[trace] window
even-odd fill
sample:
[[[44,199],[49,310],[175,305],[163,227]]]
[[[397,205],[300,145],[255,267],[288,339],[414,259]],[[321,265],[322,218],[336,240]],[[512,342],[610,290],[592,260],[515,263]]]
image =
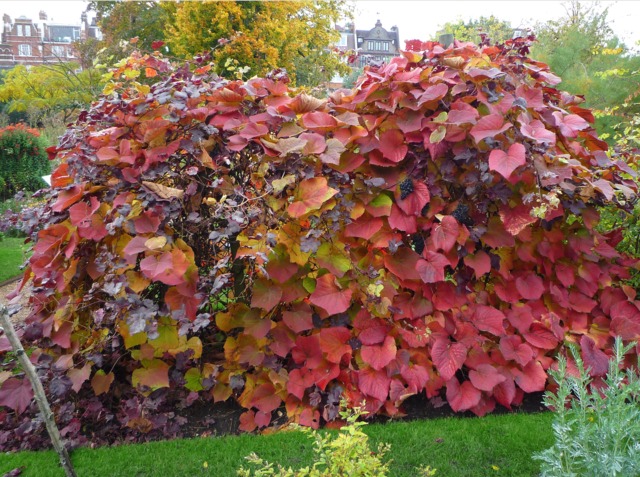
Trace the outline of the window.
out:
[[[27,44],[20,44],[18,49],[19,55],[20,56],[30,56],[32,55],[31,50],[31,45]]]
[[[25,36],[31,36],[31,26],[29,25],[25,25],[24,28]]]
[[[341,36],[339,41],[338,46],[345,46],[345,48],[348,44],[347,38],[347,34],[345,33],[341,33]]]
[[[18,24],[17,26],[16,24],[17,34],[19,36],[23,36],[23,25]]]
[[[368,50],[377,51],[389,51],[390,47],[389,42],[385,41],[380,41],[368,40],[367,43],[367,48]]]
[[[58,57],[63,57],[65,54],[65,49],[63,46],[55,45],[53,45],[51,51],[53,56]]]

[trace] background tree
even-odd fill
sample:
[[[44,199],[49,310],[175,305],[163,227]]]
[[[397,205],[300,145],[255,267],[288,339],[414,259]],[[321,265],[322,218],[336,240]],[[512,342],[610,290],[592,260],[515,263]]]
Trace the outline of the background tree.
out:
[[[554,72],[562,78],[562,87],[572,94],[584,94],[587,105],[596,110],[598,128],[608,136],[612,133],[613,126],[638,111],[637,101],[633,101],[634,94],[638,89],[638,70],[640,70],[640,58],[629,50],[616,35],[608,20],[608,9],[602,7],[597,3],[588,3],[573,1],[565,5],[566,15],[561,18],[536,25],[535,29],[538,40],[532,50],[532,56],[548,64]]]
[[[47,115],[60,114],[62,121],[66,122],[70,120],[74,112],[89,105],[93,99],[99,95],[102,90],[102,74],[99,70],[91,68],[80,71],[77,63],[53,63],[27,68],[22,65],[16,66],[3,77],[3,82],[0,86],[0,101],[8,103],[7,111],[37,111],[33,122],[37,122]]]
[[[457,40],[464,41],[470,41],[476,43],[480,43],[480,33],[486,33],[492,42],[502,43],[513,36],[513,28],[509,22],[497,18],[492,15],[488,17],[482,16],[476,19],[467,20],[459,19],[454,22],[448,22],[441,25],[438,30],[439,34],[446,33],[452,33]]]
[[[132,38],[138,37],[137,47],[144,50],[151,50],[153,41],[164,41],[166,25],[170,22],[174,4],[170,2],[164,3],[153,1],[96,1],[90,3],[89,8],[96,11],[100,27],[103,34],[102,47],[105,48],[103,56],[117,60],[127,55],[122,45],[127,45]]]
[[[340,34],[334,27],[335,23],[351,15],[345,0],[323,0],[317,1],[300,0],[284,2],[184,2],[176,4],[162,3],[162,7],[171,12],[171,21],[167,26],[166,37],[172,54],[188,58],[218,46],[212,56],[218,67],[218,72],[224,74],[223,66],[228,58],[236,59],[240,65],[249,67],[249,76],[261,75],[275,68],[286,68],[294,81],[299,76],[299,83],[313,86],[330,78],[335,72],[348,73],[349,69],[338,56],[329,52],[332,44],[338,40]],[[234,41],[225,44],[224,40],[234,36]]]

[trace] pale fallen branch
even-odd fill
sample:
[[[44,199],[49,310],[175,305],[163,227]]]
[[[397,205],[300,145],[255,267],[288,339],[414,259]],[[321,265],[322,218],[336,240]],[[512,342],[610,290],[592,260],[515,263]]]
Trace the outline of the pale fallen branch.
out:
[[[45,394],[44,389],[33,365],[27,355],[16,333],[10,318],[8,308],[4,305],[0,304],[0,324],[11,345],[18,359],[20,364],[31,384],[37,404],[43,417],[47,430],[67,477],[77,477],[68,453],[61,438],[58,428],[55,421],[55,418]]]

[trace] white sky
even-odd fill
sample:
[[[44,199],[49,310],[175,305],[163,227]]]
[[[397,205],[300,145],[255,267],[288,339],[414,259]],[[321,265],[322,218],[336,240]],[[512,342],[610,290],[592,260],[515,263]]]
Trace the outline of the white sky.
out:
[[[461,18],[469,19],[492,15],[511,22],[514,27],[526,27],[538,22],[560,17],[564,15],[563,2],[554,0],[505,0],[501,1],[489,0],[385,0],[356,0],[356,24],[359,29],[373,28],[378,18],[386,29],[396,24],[400,30],[401,46],[407,39],[418,39],[427,40],[436,33],[438,25]],[[81,12],[86,8],[87,2],[83,0],[21,0],[0,0],[0,14],[8,13],[12,18],[23,15],[37,20],[39,10],[45,10],[48,14],[51,22],[79,24]],[[614,31],[631,47],[640,41],[640,0],[621,0],[616,2],[603,0],[602,5],[609,6],[609,16]]]

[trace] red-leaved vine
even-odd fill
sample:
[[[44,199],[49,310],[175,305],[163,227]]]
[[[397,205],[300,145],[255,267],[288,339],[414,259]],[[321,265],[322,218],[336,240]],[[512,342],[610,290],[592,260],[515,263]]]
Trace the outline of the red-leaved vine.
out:
[[[610,154],[594,130],[592,112],[580,106],[582,98],[555,89],[561,79],[527,55],[529,40],[519,39],[481,48],[464,42],[445,49],[437,43],[409,42],[407,51],[383,66],[368,68],[353,91],[339,90],[325,101],[290,90],[283,71],[244,82],[219,79],[208,66],[175,68],[157,55],[132,57],[115,72],[105,94],[67,132],[53,153],[62,162],[54,174],[24,281],[32,280],[31,311],[21,338],[34,348],[31,358],[47,377],[66,437],[78,442],[112,440],[127,430],[127,437],[179,434],[182,409],[199,400],[236,400],[244,409],[240,428],[249,431],[269,425],[276,410],[284,405],[289,418],[310,427],[336,418],[340,395],[374,413],[397,414],[407,396],[445,397],[452,409],[484,415],[498,404],[510,409],[521,402],[524,394],[545,390],[548,370],[567,343],[576,343],[595,377],[604,375],[614,335],[630,341],[640,338],[640,303],[624,281],[635,261],[615,251],[621,232],[598,233],[598,207],[610,203],[628,209],[636,194],[632,168]],[[1,448],[34,446],[37,423],[27,419],[30,397],[23,378],[0,375]]]

